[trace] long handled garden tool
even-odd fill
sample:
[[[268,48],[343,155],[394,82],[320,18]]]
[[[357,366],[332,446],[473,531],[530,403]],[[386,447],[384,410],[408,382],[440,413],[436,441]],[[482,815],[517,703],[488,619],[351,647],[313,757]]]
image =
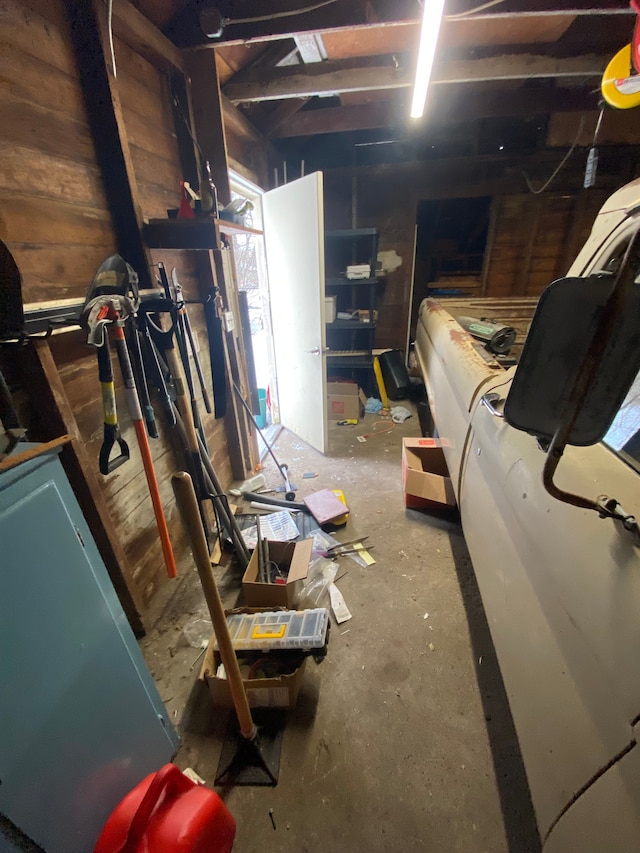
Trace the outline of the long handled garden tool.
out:
[[[134,281],[137,289],[137,275],[123,259],[116,255],[108,259],[100,268],[87,297],[81,319],[82,324],[88,331],[88,342],[97,347],[100,371],[106,380],[110,373],[112,380],[103,382],[103,396],[107,385],[105,412],[105,439],[112,444],[119,439],[107,434],[106,427],[117,423],[107,332],[107,327],[112,326],[119,363],[123,376],[130,415],[133,421],[154,511],[168,576],[175,578],[177,571],[144,423],[125,339],[123,326],[127,318],[134,313],[136,306],[134,300],[128,294],[129,284]],[[107,411],[107,405],[113,405],[113,414]],[[120,444],[121,456],[124,455],[124,447]],[[100,289],[106,286],[111,293]],[[104,286],[106,279],[112,283]]]
[[[141,303],[138,308],[138,314],[143,317],[152,340],[161,353],[171,374],[176,397],[177,408],[183,423],[192,474],[200,503],[207,498],[207,493],[192,406],[185,389],[185,382],[179,356],[174,345],[176,322],[176,307],[172,300],[156,297]],[[170,316],[170,328],[162,328],[153,316],[163,317]],[[203,524],[208,536],[207,520],[202,505],[200,511]]]
[[[176,395],[166,378],[159,354],[153,341],[147,323],[146,316],[143,311],[138,317],[138,322],[142,332],[144,360],[149,378],[158,393],[169,427],[179,435],[179,445],[186,449],[190,444],[183,419],[174,402]],[[229,507],[226,496],[209,457],[208,450],[201,437],[197,436],[201,460],[204,470],[205,497],[211,500],[217,517],[228,532],[238,559],[244,569],[248,564],[250,555],[236,520]]]

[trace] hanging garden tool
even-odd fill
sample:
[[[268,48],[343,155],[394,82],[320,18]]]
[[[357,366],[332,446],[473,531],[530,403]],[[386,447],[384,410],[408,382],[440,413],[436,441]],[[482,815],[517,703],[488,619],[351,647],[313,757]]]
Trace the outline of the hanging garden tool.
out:
[[[167,571],[169,577],[176,577],[177,571],[144,423],[125,339],[123,327],[129,317],[135,312],[137,305],[137,274],[118,254],[107,259],[98,271],[87,295],[81,317],[81,324],[88,330],[88,342],[97,348],[105,412],[105,440],[100,458],[102,474],[104,465],[108,472],[124,462],[129,454],[128,448],[118,433],[106,429],[115,425],[117,431],[117,418],[110,356],[108,346],[108,327],[112,329],[119,363],[123,378],[130,415],[133,421],[152,502]],[[109,462],[110,452],[115,442],[119,443],[120,456]]]
[[[142,317],[153,343],[157,347],[167,366],[172,378],[178,412],[182,421],[192,475],[200,504],[201,522],[209,539],[209,526],[202,502],[208,498],[209,492],[206,485],[197,432],[190,400],[187,396],[181,363],[174,344],[176,330],[177,310],[173,300],[160,297],[156,297],[144,301],[138,308],[138,314]],[[170,323],[167,329],[159,324],[163,317],[170,317]]]
[[[178,309],[178,318],[184,340],[188,343],[194,363],[206,411],[210,414],[212,410],[210,401],[206,386],[202,369],[195,343],[192,327],[183,294],[183,290],[178,278],[175,266],[172,270],[171,275],[174,291],[174,300]]]
[[[175,403],[178,399],[176,389],[166,375],[162,356],[158,351],[158,347],[164,352],[171,332],[159,328],[153,317],[147,317],[147,302],[138,314],[138,324],[142,331],[144,359],[150,379],[157,391],[167,418],[168,425],[178,433],[180,443],[187,454],[189,467],[193,467],[195,462],[192,449],[194,445],[190,431]],[[241,566],[246,569],[250,555],[237,523],[209,457],[208,450],[202,439],[194,430],[202,468],[198,467],[196,476],[201,477],[202,499],[209,499],[212,503],[217,519],[222,526],[221,532],[227,531]],[[170,310],[167,301],[163,299],[160,305],[154,306],[163,310]],[[188,406],[184,393],[181,406]],[[155,308],[151,303],[150,310]],[[182,391],[184,387],[178,384]]]
[[[158,268],[160,280],[166,299],[174,304],[175,311],[172,315],[174,333],[179,352],[190,401],[193,418],[196,429],[204,441],[205,435],[198,408],[192,375],[188,344],[185,329],[183,312],[185,307],[172,297],[169,282],[164,264],[159,263]],[[203,390],[206,395],[206,390],[203,385]]]

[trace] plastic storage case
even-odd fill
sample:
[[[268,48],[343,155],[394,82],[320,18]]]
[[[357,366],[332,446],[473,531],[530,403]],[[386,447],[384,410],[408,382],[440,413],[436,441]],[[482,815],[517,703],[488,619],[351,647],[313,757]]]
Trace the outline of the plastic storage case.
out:
[[[226,617],[233,646],[236,652],[259,652],[296,650],[309,651],[321,650],[326,645],[329,621],[329,615],[326,607],[302,611],[276,611],[247,614],[234,614]]]

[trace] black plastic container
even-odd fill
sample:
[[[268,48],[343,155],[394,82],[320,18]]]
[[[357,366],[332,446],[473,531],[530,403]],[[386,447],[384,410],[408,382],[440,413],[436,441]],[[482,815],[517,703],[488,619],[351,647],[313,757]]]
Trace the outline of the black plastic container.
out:
[[[405,364],[403,355],[400,350],[391,350],[384,353],[379,356],[379,361],[386,390],[388,398],[393,401],[405,399],[409,396],[411,385],[410,378]]]

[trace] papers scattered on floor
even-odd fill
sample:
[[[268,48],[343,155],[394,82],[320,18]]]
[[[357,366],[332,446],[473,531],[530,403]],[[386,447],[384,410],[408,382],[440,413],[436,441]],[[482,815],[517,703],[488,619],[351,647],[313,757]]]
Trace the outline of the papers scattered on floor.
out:
[[[331,607],[338,624],[340,624],[352,618],[352,615],[348,609],[342,593],[333,582],[329,587],[329,592],[331,603]]]
[[[296,539],[300,534],[298,529],[289,511],[283,510],[260,517],[260,528],[262,537],[272,541],[278,541],[282,542]],[[256,547],[257,541],[257,530],[256,525],[253,525],[241,531],[246,546],[251,549]]]

